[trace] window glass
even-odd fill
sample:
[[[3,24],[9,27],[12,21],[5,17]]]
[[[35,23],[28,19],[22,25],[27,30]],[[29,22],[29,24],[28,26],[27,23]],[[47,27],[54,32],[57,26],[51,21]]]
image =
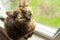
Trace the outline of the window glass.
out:
[[[30,5],[31,7],[32,5],[33,13],[35,21],[41,24],[55,28],[60,28],[60,0],[31,0]]]

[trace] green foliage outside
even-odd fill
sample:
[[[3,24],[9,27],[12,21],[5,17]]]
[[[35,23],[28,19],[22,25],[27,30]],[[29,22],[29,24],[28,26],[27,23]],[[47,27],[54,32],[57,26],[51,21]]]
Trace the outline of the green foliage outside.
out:
[[[46,18],[43,14],[43,16],[38,15],[35,13],[34,14],[34,17],[36,21],[42,24],[52,27],[56,28],[60,28],[60,16],[59,15],[53,18],[48,18],[49,13],[50,14],[53,16],[55,15],[53,15],[56,11],[58,15],[59,14],[60,14],[59,10],[60,12],[60,0],[48,0],[48,5],[52,5],[49,7],[57,5],[57,8],[53,8],[50,10],[49,11],[47,10],[49,12],[45,12],[45,16],[46,14],[47,16]],[[33,0],[30,4],[30,6],[34,7],[33,11],[34,13],[35,12],[36,9],[36,6],[40,5],[38,4],[42,5],[43,4],[43,0]],[[46,1],[47,0],[45,0],[45,1]],[[39,8],[38,7],[38,9],[39,9]],[[37,13],[39,12],[37,12],[36,10]]]
[[[17,8],[19,0],[15,0],[11,1],[11,9],[13,10]]]

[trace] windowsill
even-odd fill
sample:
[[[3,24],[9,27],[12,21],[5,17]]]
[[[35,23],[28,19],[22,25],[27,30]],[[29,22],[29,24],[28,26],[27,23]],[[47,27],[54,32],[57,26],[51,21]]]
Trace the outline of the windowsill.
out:
[[[36,23],[36,27],[35,31],[37,31],[35,33],[43,36],[50,39],[53,38],[53,37],[58,29],[52,28],[47,26],[41,25],[43,24]]]

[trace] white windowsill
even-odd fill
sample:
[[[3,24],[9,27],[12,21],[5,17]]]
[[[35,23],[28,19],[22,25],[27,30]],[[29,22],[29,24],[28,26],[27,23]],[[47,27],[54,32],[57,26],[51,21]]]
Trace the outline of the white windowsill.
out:
[[[35,31],[37,32],[34,32],[45,37],[50,39],[53,38],[54,35],[58,29],[52,28],[47,26],[41,25],[43,24],[36,23],[36,27]]]

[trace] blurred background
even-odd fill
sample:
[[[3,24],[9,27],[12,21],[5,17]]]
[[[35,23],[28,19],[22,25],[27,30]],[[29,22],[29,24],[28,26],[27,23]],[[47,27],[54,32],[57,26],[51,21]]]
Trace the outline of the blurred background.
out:
[[[34,20],[35,18],[35,21],[41,24],[54,28],[60,28],[60,0],[26,0],[28,4],[32,9]],[[5,0],[0,0],[4,7],[6,11],[13,10],[17,9],[19,4],[20,0],[7,0],[3,1]]]

